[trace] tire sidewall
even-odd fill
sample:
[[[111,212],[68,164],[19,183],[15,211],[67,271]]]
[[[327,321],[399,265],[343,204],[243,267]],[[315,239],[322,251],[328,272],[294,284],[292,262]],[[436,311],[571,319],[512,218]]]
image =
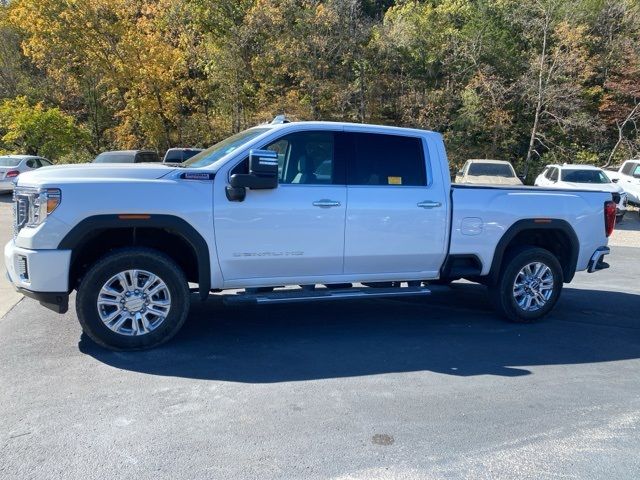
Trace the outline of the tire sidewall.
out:
[[[188,313],[190,302],[188,286],[184,275],[177,265],[169,257],[156,251],[144,249],[129,249],[125,251],[118,251],[106,256],[93,266],[82,281],[76,299],[76,309],[83,328],[88,335],[98,343],[111,349],[132,350],[150,348],[163,343],[175,335],[184,322]],[[149,333],[138,336],[128,336],[118,334],[107,327],[100,318],[97,305],[98,295],[103,285],[117,273],[133,269],[147,270],[165,281],[171,297],[171,307],[169,313],[161,325]]]

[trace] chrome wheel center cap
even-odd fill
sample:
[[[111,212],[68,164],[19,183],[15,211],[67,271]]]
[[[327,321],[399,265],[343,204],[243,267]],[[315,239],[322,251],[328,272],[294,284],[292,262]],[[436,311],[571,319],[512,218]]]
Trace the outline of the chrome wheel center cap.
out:
[[[134,296],[127,298],[125,301],[125,308],[129,311],[136,312],[140,310],[141,310],[145,303],[144,299],[140,296]]]

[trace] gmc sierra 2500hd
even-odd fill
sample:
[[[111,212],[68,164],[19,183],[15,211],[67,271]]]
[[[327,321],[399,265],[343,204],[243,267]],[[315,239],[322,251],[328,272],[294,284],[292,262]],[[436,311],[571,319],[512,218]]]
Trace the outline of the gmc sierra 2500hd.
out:
[[[464,278],[486,284],[497,311],[512,321],[530,322],[547,314],[558,300],[563,284],[571,281],[576,271],[606,269],[607,239],[614,226],[616,209],[610,193],[517,187],[452,186],[442,135],[429,131],[369,125],[317,122],[281,123],[258,126],[232,136],[179,165],[81,165],[49,167],[20,175],[15,190],[15,235],[4,250],[9,277],[18,290],[60,313],[67,311],[70,291],[76,290],[76,313],[84,330],[95,342],[113,349],[151,348],[173,337],[188,316],[191,297],[189,283],[197,284],[201,300],[213,292],[242,289],[224,296],[230,302],[270,303],[429,294],[428,282]]]

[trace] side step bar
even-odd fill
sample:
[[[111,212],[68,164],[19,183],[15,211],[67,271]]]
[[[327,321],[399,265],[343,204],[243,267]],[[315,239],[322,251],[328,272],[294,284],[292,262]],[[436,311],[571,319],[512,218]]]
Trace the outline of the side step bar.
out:
[[[288,303],[312,301],[341,300],[363,298],[384,298],[400,296],[409,296],[428,295],[432,292],[427,288],[423,287],[370,288],[370,287],[363,288],[353,288],[341,290],[332,290],[324,288],[311,290],[309,289],[293,289],[277,291],[266,293],[258,293],[254,294],[240,293],[233,295],[227,295],[223,296],[225,303],[229,305],[250,304],[263,304]]]

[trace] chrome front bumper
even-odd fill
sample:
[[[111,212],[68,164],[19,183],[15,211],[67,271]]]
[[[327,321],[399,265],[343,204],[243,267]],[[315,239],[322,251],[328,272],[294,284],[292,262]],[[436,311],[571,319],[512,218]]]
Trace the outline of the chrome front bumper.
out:
[[[587,270],[589,273],[593,273],[597,271],[609,268],[609,264],[603,261],[604,256],[610,254],[610,248],[606,246],[602,246],[597,249],[593,254],[589,262]]]

